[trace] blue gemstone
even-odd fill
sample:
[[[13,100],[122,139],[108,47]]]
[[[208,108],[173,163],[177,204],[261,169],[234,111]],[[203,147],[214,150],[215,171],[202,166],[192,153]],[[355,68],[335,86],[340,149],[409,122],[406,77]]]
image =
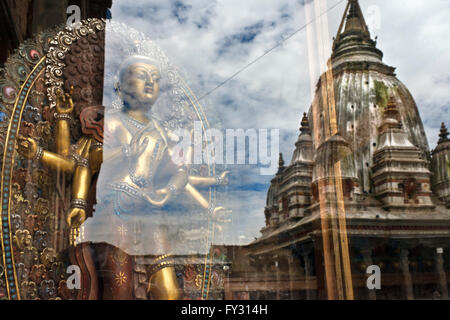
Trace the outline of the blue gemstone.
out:
[[[4,205],[3,208],[4,209],[6,210],[8,207],[7,205]]]
[[[10,256],[10,252],[6,252],[6,256],[9,257]]]
[[[12,275],[12,270],[8,270],[8,274]],[[11,279],[10,278],[10,280],[11,280]]]
[[[7,263],[11,263],[11,259],[9,258],[7,259],[6,260]]]
[[[16,299],[16,295],[12,295],[12,299]]]
[[[9,244],[9,240],[5,240],[5,242],[4,240],[5,244]]]
[[[9,252],[10,248],[9,246],[5,246],[5,250],[8,250]]]
[[[3,218],[4,221],[7,221],[8,219],[7,215],[6,217],[5,215]]]
[[[3,225],[5,227],[9,226],[7,225],[9,224],[5,222]],[[5,243],[6,243],[6,242],[5,241]]]
[[[4,236],[5,239],[8,239],[9,237],[8,233],[7,235],[6,233]]]
[[[15,289],[13,287],[11,290],[12,293],[15,293]],[[14,283],[10,283],[10,286],[14,286]]]

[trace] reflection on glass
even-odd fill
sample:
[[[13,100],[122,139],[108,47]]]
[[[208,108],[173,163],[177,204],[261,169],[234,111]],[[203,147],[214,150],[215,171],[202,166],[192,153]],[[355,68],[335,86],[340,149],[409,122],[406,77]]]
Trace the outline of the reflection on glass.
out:
[[[430,152],[421,117],[410,91],[397,78],[393,69],[382,61],[383,55],[371,35],[358,0],[348,0],[333,44],[322,40],[329,38],[327,14],[317,17],[324,1],[314,0],[303,5],[307,18],[318,22],[306,26],[311,79],[314,95],[309,111],[304,113],[290,163],[280,153],[278,172],[265,182],[268,188],[263,209],[256,218],[251,213],[256,202],[248,197],[249,181],[247,165],[231,165],[231,175],[216,164],[216,152],[204,152],[201,163],[193,162],[195,151],[207,150],[207,130],[219,125],[212,118],[239,118],[247,105],[241,101],[214,99],[214,112],[205,112],[201,103],[162,49],[143,32],[112,20],[84,19],[90,17],[105,17],[111,2],[90,6],[81,1],[83,22],[70,28],[55,27],[24,43],[27,34],[19,35],[8,44],[23,42],[17,53],[11,54],[0,75],[1,225],[0,299],[406,299],[448,299],[450,260],[450,139],[445,123],[441,125],[437,146]],[[257,24],[225,39],[227,44],[238,39],[249,47],[265,24]],[[116,1],[111,12],[123,21],[133,22],[137,5]],[[29,29],[7,24],[7,30],[44,30],[35,19]],[[253,239],[252,229],[259,223],[265,223],[256,239],[241,243],[235,239]],[[177,6],[174,22],[186,27],[181,11],[189,9]],[[42,17],[45,7],[36,3],[30,17]],[[54,7],[56,21],[65,15],[61,8]],[[232,227],[224,224],[233,206]],[[217,87],[232,91],[225,81]],[[231,110],[235,102],[240,106],[236,111]],[[250,91],[251,84],[240,86]]]

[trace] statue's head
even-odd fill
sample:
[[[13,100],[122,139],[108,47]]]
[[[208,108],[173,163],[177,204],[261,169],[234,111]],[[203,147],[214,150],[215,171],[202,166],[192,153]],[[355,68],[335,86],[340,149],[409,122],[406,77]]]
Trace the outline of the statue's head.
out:
[[[119,81],[117,85],[117,88],[126,108],[130,109],[149,108],[153,105],[159,96],[160,88],[159,82],[160,78],[160,70],[158,64],[149,57],[136,55],[128,58],[122,63],[119,72]]]

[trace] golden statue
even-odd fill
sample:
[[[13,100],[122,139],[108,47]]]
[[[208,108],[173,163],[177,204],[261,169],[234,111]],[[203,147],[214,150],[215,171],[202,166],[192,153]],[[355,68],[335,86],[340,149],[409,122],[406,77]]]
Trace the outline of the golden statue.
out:
[[[71,205],[66,217],[67,226],[72,230],[72,240],[79,236],[79,229],[87,217],[89,191],[91,187],[93,176],[99,173],[103,174],[104,187],[97,184],[98,205],[95,210],[94,216],[108,213],[120,220],[139,212],[151,216],[182,192],[212,215],[220,216],[228,212],[222,207],[215,207],[197,190],[196,186],[209,186],[227,183],[227,171],[217,176],[189,176],[189,162],[176,164],[171,161],[176,140],[172,131],[162,127],[158,120],[149,113],[160,93],[160,70],[154,61],[144,56],[132,56],[122,63],[116,88],[123,105],[122,110],[103,119],[98,107],[85,108],[84,113],[91,113],[86,118],[102,118],[98,122],[104,123],[104,130],[99,134],[89,134],[88,125],[82,121],[83,136],[73,145],[70,144],[70,122],[74,105],[71,97],[73,89],[67,94],[59,93],[56,106],[56,153],[43,150],[33,138],[18,137],[18,150],[24,157],[38,161],[44,165],[72,175]],[[167,235],[167,225],[155,222],[155,227],[151,230],[154,241],[150,244],[155,255],[152,275],[149,280],[147,293],[154,299],[179,299],[180,295],[173,264],[170,258],[171,247]],[[130,264],[117,262],[121,259],[111,259],[109,268],[114,271],[110,279],[104,280],[117,289],[110,292],[105,297],[113,299],[132,299],[131,289],[132,275]],[[186,160],[191,154],[191,150],[183,150]],[[127,229],[123,228],[120,234],[122,238]],[[117,249],[112,256],[119,256]]]

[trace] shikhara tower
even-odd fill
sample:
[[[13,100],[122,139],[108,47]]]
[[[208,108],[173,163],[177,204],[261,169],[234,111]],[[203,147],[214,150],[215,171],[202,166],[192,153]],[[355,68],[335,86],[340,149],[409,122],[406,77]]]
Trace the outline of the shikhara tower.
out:
[[[437,292],[442,297],[448,297],[448,280],[445,271],[449,267],[450,235],[450,143],[447,130],[443,123],[438,145],[431,154],[416,102],[405,85],[396,78],[395,69],[383,63],[383,54],[372,39],[358,1],[349,0],[332,47],[332,52],[327,71],[319,78],[311,108],[301,121],[300,133],[290,164],[286,166],[280,160],[280,167],[270,186],[265,210],[266,226],[261,230],[262,236],[247,247],[251,258],[270,269],[276,260],[276,269],[283,265],[290,270],[289,280],[299,284],[289,287],[291,298],[369,299],[382,298],[426,298]],[[383,290],[377,292],[366,289],[365,278],[366,267],[373,264],[380,266],[385,280]],[[305,280],[315,276],[316,290]],[[283,280],[283,272],[277,270],[277,279]],[[425,274],[431,271],[435,276],[431,281]]]

